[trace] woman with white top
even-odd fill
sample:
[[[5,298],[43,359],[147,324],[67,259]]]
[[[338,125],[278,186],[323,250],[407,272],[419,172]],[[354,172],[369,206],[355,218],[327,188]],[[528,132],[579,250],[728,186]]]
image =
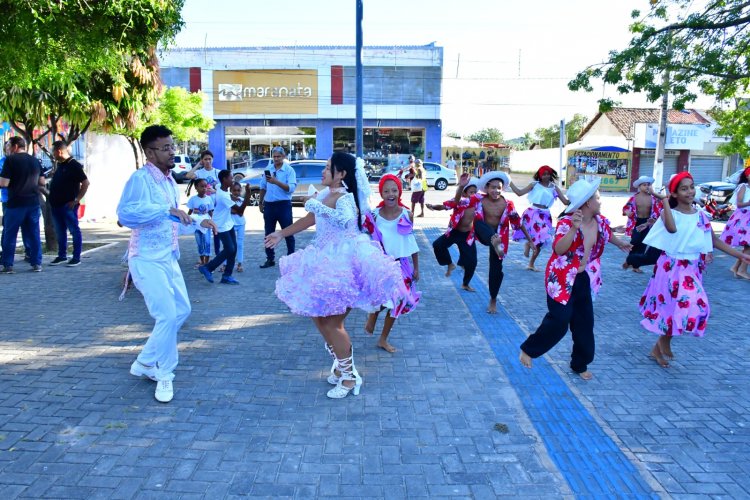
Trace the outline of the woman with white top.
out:
[[[379,191],[383,200],[367,217],[363,226],[370,234],[372,239],[380,244],[387,255],[399,262],[405,286],[408,291],[408,299],[395,304],[391,300],[378,310],[369,314],[365,328],[368,334],[373,334],[379,314],[382,310],[388,310],[377,346],[392,354],[397,350],[387,340],[396,318],[411,311],[417,304],[421,294],[414,290],[413,285],[419,279],[418,246],[413,233],[413,215],[401,201],[402,188],[398,178],[394,175],[389,174],[382,177],[379,183]]]
[[[662,253],[654,268],[654,272],[640,301],[640,309],[644,318],[640,323],[646,330],[661,335],[649,353],[661,367],[669,367],[669,360],[674,358],[671,348],[671,338],[688,334],[699,337],[704,335],[710,311],[707,295],[703,287],[702,276],[707,256],[716,248],[745,262],[750,262],[750,255],[740,253],[721,240],[713,233],[708,214],[694,207],[695,188],[692,176],[687,172],[680,172],[672,177],[669,183],[669,203],[665,203],[660,217],[644,240],[644,244],[661,249]]]
[[[540,253],[543,246],[552,242],[554,229],[551,216],[550,209],[557,197],[564,204],[568,206],[569,202],[565,195],[557,184],[558,174],[550,167],[544,164],[533,176],[534,180],[521,190],[512,182],[508,185],[518,197],[527,194],[530,205],[523,213],[521,219],[524,226],[531,237],[532,243],[526,243],[524,256],[531,254],[527,268],[529,270],[536,271],[535,262]],[[526,238],[522,231],[516,230],[512,237],[516,242]]]

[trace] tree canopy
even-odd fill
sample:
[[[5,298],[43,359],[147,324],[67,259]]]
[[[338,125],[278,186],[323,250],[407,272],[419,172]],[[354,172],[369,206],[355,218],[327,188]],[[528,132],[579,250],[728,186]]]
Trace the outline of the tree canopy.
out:
[[[504,139],[502,133],[499,129],[495,128],[485,128],[470,135],[468,139],[482,144],[487,143],[502,143]]]
[[[605,84],[614,85],[620,94],[644,92],[649,101],[656,101],[664,94],[663,76],[667,70],[672,76],[668,90],[673,100],[673,108],[680,109],[696,99],[698,91],[721,100],[745,93],[750,79],[749,53],[750,37],[747,28],[750,21],[750,2],[742,0],[708,0],[696,11],[691,10],[694,6],[694,0],[652,0],[652,8],[644,15],[638,10],[632,12],[633,22],[629,28],[633,36],[626,49],[612,51],[605,62],[590,66],[577,74],[568,85],[571,90],[592,90],[591,80],[601,78]],[[599,104],[602,111],[610,109],[615,103],[610,99],[602,99]]]
[[[155,49],[158,45],[170,42],[182,27],[181,10],[185,0],[112,0],[97,2],[74,0],[63,2],[51,0],[3,0],[4,21],[0,25],[0,36],[5,48],[0,54],[0,115],[11,123],[18,132],[30,140],[33,129],[40,128],[52,134],[54,139],[60,138],[71,141],[92,125],[107,131],[121,131],[135,128],[145,112],[156,103],[159,93],[160,83]],[[65,131],[61,126],[63,122],[69,126]]]
[[[203,92],[191,93],[182,87],[169,87],[162,94],[155,109],[136,131],[137,136],[147,126],[153,124],[160,124],[169,128],[173,133],[173,137],[180,141],[199,140],[204,138],[206,134],[214,125],[215,121],[203,113],[203,102],[206,97]]]

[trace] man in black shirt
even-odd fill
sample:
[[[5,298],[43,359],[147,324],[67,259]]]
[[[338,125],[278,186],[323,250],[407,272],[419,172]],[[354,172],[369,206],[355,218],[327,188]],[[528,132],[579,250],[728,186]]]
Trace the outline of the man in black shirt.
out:
[[[57,141],[52,144],[54,157],[57,162],[57,166],[52,179],[48,200],[50,204],[58,243],[58,255],[49,265],[57,265],[67,262],[67,267],[73,267],[79,265],[82,248],[82,236],[78,221],[78,207],[90,184],[81,164],[70,156],[67,143],[63,141]],[[71,259],[67,261],[67,234],[69,230],[73,241],[73,254]]]
[[[0,187],[8,187],[8,199],[4,216],[4,227],[2,237],[2,267],[0,273],[5,274],[13,273],[13,268],[17,235],[20,228],[29,245],[31,270],[41,272],[42,256],[39,223],[40,212],[39,187],[45,185],[45,179],[41,174],[41,165],[38,160],[26,152],[26,141],[20,137],[12,137],[9,141],[8,150],[9,154],[0,173]]]

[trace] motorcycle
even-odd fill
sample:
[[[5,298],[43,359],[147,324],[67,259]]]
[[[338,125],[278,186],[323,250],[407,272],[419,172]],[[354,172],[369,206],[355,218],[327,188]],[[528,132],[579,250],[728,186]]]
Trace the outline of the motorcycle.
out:
[[[733,211],[733,207],[729,204],[718,204],[715,199],[709,198],[704,202],[701,200],[704,210],[711,216],[712,220],[719,221],[728,221]]]

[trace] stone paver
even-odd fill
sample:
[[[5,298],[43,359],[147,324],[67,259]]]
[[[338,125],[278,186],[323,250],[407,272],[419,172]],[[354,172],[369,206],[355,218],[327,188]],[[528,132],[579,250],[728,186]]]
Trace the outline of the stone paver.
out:
[[[5,498],[95,498],[376,497],[391,498],[439,496],[486,498],[505,496],[552,498],[593,495],[607,490],[608,482],[571,483],[543,432],[536,428],[522,389],[512,384],[510,362],[499,361],[481,328],[493,329],[474,302],[467,304],[433,259],[428,240],[430,228],[444,226],[446,214],[433,212],[418,220],[424,302],[413,314],[398,320],[391,339],[400,351],[392,356],[374,347],[375,339],[363,333],[364,313],[354,310],[346,322],[354,341],[356,363],[366,382],[360,396],[328,401],[326,377],[330,361],[310,320],[291,315],[272,293],[278,268],[262,270],[260,218],[255,210],[249,216],[245,250],[246,272],[238,275],[240,287],[211,286],[194,270],[195,244],[191,238],[181,239],[182,264],[194,312],[182,331],[174,401],[164,406],[153,399],[153,383],[130,376],[127,370],[153,325],[137,290],[117,302],[124,269],[119,263],[127,233],[107,223],[86,225],[85,238],[119,241],[116,245],[87,254],[80,268],[45,268],[44,272],[0,276],[0,288],[13,307],[4,308],[0,337],[0,490]],[[674,367],[663,371],[645,356],[653,339],[639,329],[636,303],[648,277],[619,270],[622,257],[614,246],[604,255],[605,286],[596,304],[598,348],[594,381],[585,384],[567,374],[567,339],[546,357],[555,375],[658,495],[675,497],[744,496],[750,495],[748,412],[747,310],[742,301],[750,284],[729,279],[729,259],[720,255],[705,277],[714,312],[705,339],[676,339]],[[523,271],[520,245],[512,246],[500,300],[520,329],[533,330],[544,312],[542,274]],[[486,252],[482,249],[478,274],[486,276]],[[450,196],[450,192],[429,193],[430,203]],[[301,247],[311,238],[309,231],[298,238]],[[581,462],[591,450],[579,450]],[[561,435],[577,431],[572,424]]]

